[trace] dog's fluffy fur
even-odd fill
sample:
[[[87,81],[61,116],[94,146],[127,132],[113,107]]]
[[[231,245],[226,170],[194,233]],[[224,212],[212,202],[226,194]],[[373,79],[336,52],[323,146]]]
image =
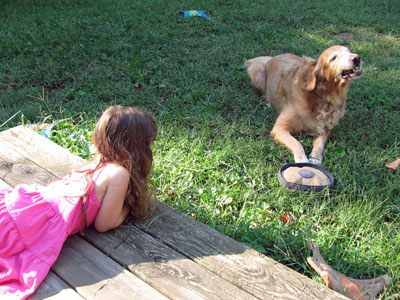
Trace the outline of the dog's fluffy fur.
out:
[[[323,152],[329,134],[344,113],[350,82],[354,79],[362,76],[360,55],[351,52],[347,47],[336,45],[325,50],[317,60],[307,57],[301,57],[291,54],[283,54],[272,57],[268,56],[257,57],[246,61],[247,71],[253,85],[262,92],[269,104],[276,110],[279,115],[271,132],[272,138],[292,151],[295,162],[309,162],[320,164],[323,158]],[[314,136],[313,148],[309,160],[306,155],[302,146],[298,140],[294,138],[292,134],[306,134]]]

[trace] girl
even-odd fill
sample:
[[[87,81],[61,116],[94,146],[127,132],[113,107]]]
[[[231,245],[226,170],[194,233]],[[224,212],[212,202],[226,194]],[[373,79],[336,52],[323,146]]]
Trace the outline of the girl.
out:
[[[95,230],[102,232],[118,227],[130,213],[135,218],[147,217],[155,207],[148,192],[149,178],[153,160],[151,146],[157,134],[157,127],[152,117],[142,110],[111,105],[102,115],[97,124],[93,137],[93,142],[97,152],[96,157],[85,166],[60,179],[54,181],[45,187],[37,185],[20,185],[12,189],[0,191],[0,299],[25,299],[35,291],[46,276],[50,268],[57,258],[67,237],[94,223]]]

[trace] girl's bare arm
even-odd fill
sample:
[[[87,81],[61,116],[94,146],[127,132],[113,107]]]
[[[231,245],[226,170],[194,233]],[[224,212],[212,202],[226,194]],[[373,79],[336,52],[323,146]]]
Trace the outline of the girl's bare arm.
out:
[[[105,181],[106,185],[106,189],[99,212],[94,222],[95,229],[100,232],[104,232],[117,227],[123,222],[130,210],[124,205],[124,201],[129,182],[130,175],[128,171],[122,167],[113,164],[107,166],[103,172],[104,176],[107,176]]]

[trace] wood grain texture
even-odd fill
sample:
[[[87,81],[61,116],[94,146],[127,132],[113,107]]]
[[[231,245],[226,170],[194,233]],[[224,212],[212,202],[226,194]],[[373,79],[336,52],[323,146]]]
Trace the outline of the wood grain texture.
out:
[[[101,234],[92,229],[87,231],[85,237],[98,248],[107,253],[116,261],[130,269],[133,273],[170,298],[184,300],[189,299],[193,300],[200,299],[216,300],[221,299],[251,299],[255,300],[256,298],[212,273],[181,254],[175,251],[142,231],[135,226],[122,226],[117,229],[109,232]]]
[[[69,173],[73,169],[78,167],[85,163],[85,160],[77,156],[72,154],[66,149],[52,142],[30,129],[22,126],[19,126],[0,133],[0,141],[5,144],[13,148],[17,152],[26,157],[36,164],[43,167],[57,177],[62,177]]]
[[[40,184],[46,184],[49,180],[53,178],[53,175],[49,172],[41,168],[37,165],[31,161],[30,161],[10,147],[6,143],[1,143],[0,152],[0,179],[2,180],[11,186],[14,186],[18,184],[29,184],[33,183]]]
[[[158,292],[108,257],[77,235],[70,237],[64,245],[59,258],[53,266],[52,270],[72,286],[86,299],[108,299],[129,300],[134,299],[153,300],[157,299],[164,300],[168,299]]]
[[[41,300],[45,299],[56,300],[85,300],[71,288],[63,281],[56,275],[51,271],[50,271],[46,278],[41,284],[37,290],[28,300]]]
[[[135,223],[139,228],[165,243],[172,248],[228,281],[261,299],[302,299],[306,300],[315,299],[348,299],[347,297],[335,292],[303,275],[292,270],[256,251],[220,233],[213,229],[186,216],[159,202],[154,217]]]

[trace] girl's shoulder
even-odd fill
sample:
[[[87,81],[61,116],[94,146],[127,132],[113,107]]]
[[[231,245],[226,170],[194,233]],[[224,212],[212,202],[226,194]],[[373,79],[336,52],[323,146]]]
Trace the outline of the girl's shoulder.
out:
[[[92,176],[92,180],[93,180],[98,200],[102,202],[104,197],[107,190],[109,191],[122,190],[126,190],[129,183],[130,178],[130,174],[126,169],[119,165],[114,163],[106,163],[99,168],[95,170]]]
[[[123,181],[129,180],[130,176],[130,174],[128,170],[121,166],[115,163],[108,163],[103,166],[102,174],[103,173],[105,173],[111,182],[115,182],[117,183]]]

